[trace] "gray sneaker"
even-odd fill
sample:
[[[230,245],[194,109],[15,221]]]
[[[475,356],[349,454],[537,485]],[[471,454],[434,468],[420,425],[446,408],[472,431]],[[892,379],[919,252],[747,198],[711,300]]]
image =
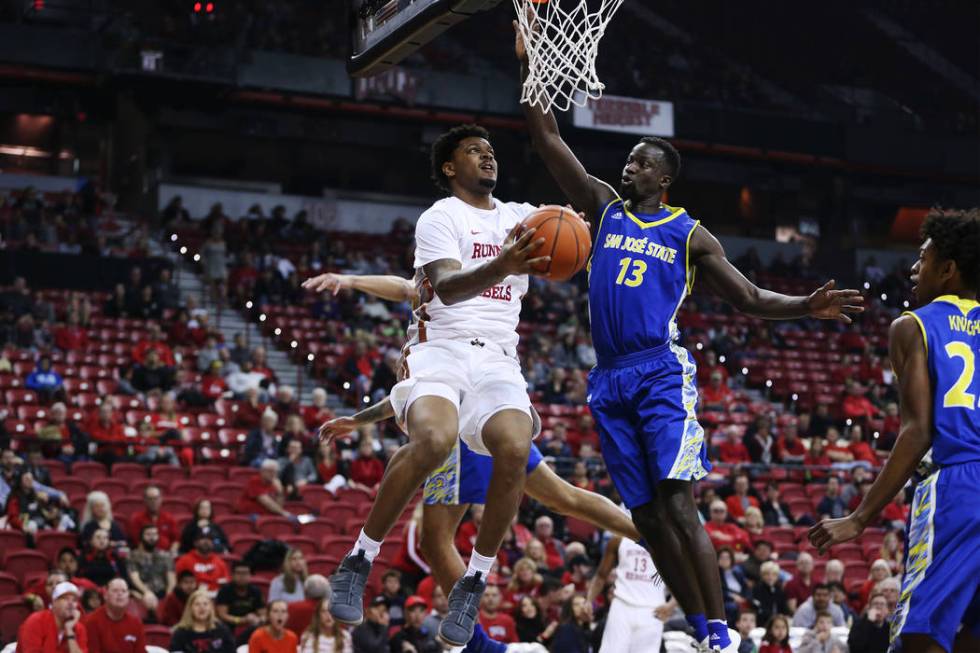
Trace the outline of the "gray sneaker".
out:
[[[359,626],[363,621],[363,596],[365,588],[371,569],[371,563],[366,559],[363,551],[359,551],[356,555],[350,554],[344,558],[335,574],[330,578],[331,594],[329,610],[334,619],[343,624],[351,626]]]
[[[473,636],[475,625],[478,618],[480,600],[487,586],[480,572],[472,576],[466,576],[457,581],[448,598],[448,612],[439,627],[438,634],[440,640],[452,647],[465,646]]]

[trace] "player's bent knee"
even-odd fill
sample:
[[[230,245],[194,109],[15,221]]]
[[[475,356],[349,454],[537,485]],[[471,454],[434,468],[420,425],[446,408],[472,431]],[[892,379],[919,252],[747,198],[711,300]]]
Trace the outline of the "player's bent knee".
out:
[[[412,441],[420,448],[425,450],[426,454],[441,463],[450,454],[457,439],[457,433],[443,427],[434,425],[423,425],[415,428],[412,432]]]

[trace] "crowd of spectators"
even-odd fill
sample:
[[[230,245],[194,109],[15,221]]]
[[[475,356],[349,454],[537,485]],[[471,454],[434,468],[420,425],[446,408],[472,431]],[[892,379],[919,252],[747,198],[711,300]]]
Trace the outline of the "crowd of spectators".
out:
[[[100,609],[116,625],[123,603],[141,625],[172,627],[172,650],[187,650],[203,639],[215,648],[270,640],[306,650],[400,650],[404,642],[426,651],[447,604],[419,558],[406,550],[385,574],[362,627],[349,631],[332,622],[324,604],[326,580],[308,572],[302,550],[279,551],[280,575],[257,577],[254,559],[231,554],[231,540],[217,519],[227,514],[279,517],[298,523],[295,505],[307,486],[372,493],[380,481],[386,460],[404,437],[388,425],[360,429],[348,442],[318,444],[315,429],[332,415],[327,390],[317,389],[309,406],[268,365],[266,351],[239,334],[226,343],[209,318],[214,303],[240,308],[281,347],[289,349],[290,327],[262,323],[279,308],[292,310],[312,338],[335,353],[330,365],[314,369],[348,411],[385,396],[393,381],[409,305],[374,301],[347,289],[317,297],[304,293],[299,281],[318,272],[408,274],[411,226],[397,224],[385,249],[366,250],[348,236],[319,232],[275,209],[266,217],[258,206],[243,220],[231,220],[217,204],[201,225],[192,222],[176,198],[160,219],[191,255],[199,251],[210,297],[182,297],[166,265],[150,276],[139,265],[109,294],[33,291],[22,278],[0,296],[0,324],[9,335],[0,370],[35,391],[47,413],[33,424],[36,440],[7,431],[0,466],[0,492],[6,528],[22,532],[30,543],[48,530],[74,534],[78,541],[59,552],[48,577],[23,590],[26,604],[43,613],[61,582],[76,588],[58,597],[85,613],[82,625]],[[857,329],[836,332],[844,358],[832,374],[841,396],[814,405],[774,394],[742,369],[753,362],[739,352],[779,348],[793,336],[788,328],[733,322],[720,328],[703,317],[729,310],[698,294],[684,316],[684,343],[699,361],[700,408],[716,472],[701,486],[699,500],[706,527],[716,547],[730,625],[747,633],[764,627],[762,651],[786,651],[791,638],[801,651],[880,651],[885,620],[895,609],[908,504],[903,491],[885,511],[877,539],[856,556],[822,562],[800,544],[797,530],[825,516],[840,516],[860,502],[897,432],[896,397],[876,324],[899,307],[874,300]],[[586,650],[600,641],[611,588],[589,603],[584,595],[603,542],[601,536],[575,536],[562,519],[527,499],[503,546],[496,582],[481,604],[481,619],[490,635],[505,641],[539,642],[556,650]],[[556,285],[534,279],[523,310],[521,355],[529,387],[546,420],[540,446],[553,467],[577,486],[616,496],[602,465],[594,423],[585,407],[585,371],[594,363],[582,280]],[[81,506],[72,502],[49,472],[50,462],[76,466],[93,459],[114,468],[131,460],[187,470],[216,462],[197,439],[196,419],[234,405],[224,416],[243,436],[227,449],[232,461],[254,470],[234,503],[201,495],[180,523],[167,511],[164,485],[143,486],[143,508],[125,519],[114,518],[112,497],[96,489]],[[112,390],[83,406],[68,356],[86,356],[106,319],[123,320],[134,332],[114,360],[119,366]],[[462,556],[468,554],[483,512],[474,507],[455,539]],[[806,264],[775,262],[779,279],[815,276]],[[900,287],[895,275],[868,275],[874,289]],[[775,272],[750,258],[738,263],[753,277]],[[684,624],[672,602],[656,613],[669,624]],[[29,338],[16,339],[22,317],[35,317]],[[134,401],[145,413],[132,421],[122,400]],[[43,626],[64,630],[69,620],[55,616]],[[807,331],[828,327],[803,323]]]

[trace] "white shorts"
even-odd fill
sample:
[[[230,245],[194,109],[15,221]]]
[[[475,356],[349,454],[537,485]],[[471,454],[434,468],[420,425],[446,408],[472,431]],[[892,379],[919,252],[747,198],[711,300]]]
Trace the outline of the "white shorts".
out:
[[[659,653],[661,649],[661,641],[665,624],[654,615],[654,608],[633,606],[615,598],[609,610],[599,652],[604,653]]]
[[[540,433],[541,425],[537,412],[533,410],[518,360],[495,343],[479,339],[461,341],[441,339],[412,345],[406,359],[407,377],[393,387],[390,396],[396,420],[402,425],[406,423],[408,411],[413,402],[422,396],[438,396],[446,399],[456,406],[459,417],[459,436],[472,451],[485,455],[491,455],[482,441],[482,429],[492,416],[504,410],[514,409],[526,413],[532,420],[532,440]]]

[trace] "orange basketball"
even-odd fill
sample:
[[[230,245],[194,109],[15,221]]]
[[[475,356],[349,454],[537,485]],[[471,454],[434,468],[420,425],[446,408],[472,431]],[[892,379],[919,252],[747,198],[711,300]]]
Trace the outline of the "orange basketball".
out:
[[[533,252],[532,257],[551,256],[551,261],[541,267],[537,274],[551,280],[561,281],[569,279],[586,265],[591,247],[590,229],[586,222],[570,208],[555,205],[546,205],[531,213],[522,223],[525,228],[536,228],[535,240],[543,238],[545,242]]]

